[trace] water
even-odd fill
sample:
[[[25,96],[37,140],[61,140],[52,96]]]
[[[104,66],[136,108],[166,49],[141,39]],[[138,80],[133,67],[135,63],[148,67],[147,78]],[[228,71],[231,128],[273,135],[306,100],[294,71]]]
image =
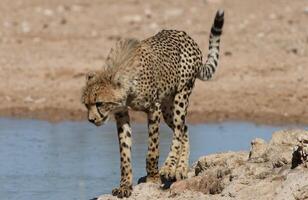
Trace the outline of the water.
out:
[[[64,122],[55,124],[37,120],[0,119],[0,199],[25,200],[61,200],[74,199],[78,200],[89,199],[104,193],[110,193],[113,187],[117,186],[120,177],[119,162],[119,149],[115,125],[111,123],[98,128],[87,122]],[[189,126],[191,147],[190,164],[201,156],[216,152],[229,151],[248,150],[251,139],[258,137],[269,140],[273,131],[282,129],[286,127],[268,126],[260,126],[249,123],[230,123],[195,125]],[[146,125],[136,124],[133,127],[133,170],[135,184],[138,178],[145,175],[145,161],[147,138]],[[161,125],[160,164],[164,161],[170,146],[172,132],[165,126]]]

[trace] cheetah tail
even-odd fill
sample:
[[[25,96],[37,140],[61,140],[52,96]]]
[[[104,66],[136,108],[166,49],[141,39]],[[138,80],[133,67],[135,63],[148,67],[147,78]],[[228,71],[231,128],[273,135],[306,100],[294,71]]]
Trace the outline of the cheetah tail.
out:
[[[219,49],[220,37],[222,33],[222,30],[224,22],[224,11],[222,10],[218,10],[215,17],[214,22],[211,29],[211,32],[209,40],[209,51],[207,59],[200,69],[199,73],[197,77],[201,80],[205,81],[210,79],[215,72],[218,65],[219,53]]]

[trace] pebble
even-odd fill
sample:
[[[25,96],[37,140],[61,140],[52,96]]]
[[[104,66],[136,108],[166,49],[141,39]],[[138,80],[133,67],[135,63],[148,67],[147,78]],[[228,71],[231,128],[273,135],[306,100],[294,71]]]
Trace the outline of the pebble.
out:
[[[35,104],[39,104],[45,102],[46,100],[46,98],[40,98],[34,101]]]
[[[44,25],[43,23],[43,29],[45,29],[49,27],[49,25],[45,23]]]
[[[91,33],[92,38],[93,37],[97,37],[98,36],[98,32],[96,30],[92,30]]]
[[[155,30],[157,30],[159,27],[157,23],[156,22],[152,22],[151,24],[150,22],[149,28]]]
[[[60,21],[60,24],[64,25],[67,24],[67,20],[64,18],[63,17]]]
[[[183,10],[181,9],[168,9],[170,10],[166,10],[165,13],[165,17],[176,17],[180,16],[183,12]]]
[[[277,19],[277,15],[273,13],[269,15],[269,18],[272,20]]]
[[[307,14],[308,14],[308,7],[304,8],[304,13]]]
[[[45,9],[43,12],[44,15],[49,16],[53,16],[54,14],[54,12],[50,9]]]
[[[42,12],[42,8],[40,7],[36,7],[35,10],[36,12],[41,13]]]
[[[109,40],[119,40],[122,38],[118,35],[111,35],[106,38]]]
[[[274,84],[270,84],[268,87],[272,89],[273,89],[277,86]]]
[[[130,23],[137,23],[142,21],[142,17],[139,15],[127,15],[129,16],[125,16],[124,15],[123,20]]]
[[[79,12],[83,9],[82,8],[80,5],[74,5],[71,7],[72,11]]]
[[[10,96],[5,96],[6,101],[11,101],[12,100]]]
[[[152,16],[152,11],[148,8],[147,7],[144,11],[145,15],[147,18],[151,18]]]
[[[261,32],[257,34],[257,37],[261,38],[265,36],[266,35],[262,32]]]
[[[59,5],[57,8],[57,10],[59,13],[63,13],[65,11],[65,7],[63,5]]]
[[[30,30],[30,26],[28,22],[25,21],[21,23],[21,29],[23,33],[27,33],[30,32],[31,28]]]
[[[249,19],[256,19],[256,16],[254,14],[250,14],[249,17]]]
[[[234,198],[236,197],[236,194],[231,192],[228,193],[229,197]]]
[[[220,3],[222,1],[220,0],[205,0],[206,3]]]
[[[232,56],[232,52],[230,51],[225,51],[224,54],[226,56]]]
[[[297,82],[302,82],[304,79],[304,77],[298,77],[297,80]]]
[[[303,71],[304,67],[302,65],[298,65],[300,66],[297,66],[297,68],[299,71]]]
[[[3,26],[7,28],[11,27],[12,24],[10,22],[6,21],[4,21],[3,24]]]
[[[38,43],[42,40],[41,39],[40,37],[37,37],[33,38],[33,40],[34,43]]]
[[[291,47],[290,52],[294,54],[298,54],[298,49],[296,48],[292,48]]]
[[[192,25],[192,20],[188,19],[186,21],[187,26],[188,25]]]
[[[31,103],[39,104],[42,103],[46,101],[46,98],[42,97],[44,98],[41,98],[35,99],[30,96],[26,96],[28,97],[24,98],[24,102]]]
[[[24,102],[28,102],[29,103],[34,102],[34,99],[30,96],[26,96],[28,97],[24,98]]]

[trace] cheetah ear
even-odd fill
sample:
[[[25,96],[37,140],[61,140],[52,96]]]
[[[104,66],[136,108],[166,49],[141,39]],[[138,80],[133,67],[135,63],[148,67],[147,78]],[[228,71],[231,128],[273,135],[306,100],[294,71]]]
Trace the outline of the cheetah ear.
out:
[[[86,81],[88,81],[92,79],[96,76],[96,73],[94,72],[89,72],[86,76]]]

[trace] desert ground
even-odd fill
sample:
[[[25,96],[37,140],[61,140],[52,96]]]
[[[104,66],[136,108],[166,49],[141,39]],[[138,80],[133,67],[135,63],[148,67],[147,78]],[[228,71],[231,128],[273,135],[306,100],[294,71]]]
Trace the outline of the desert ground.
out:
[[[158,1],[125,0],[121,1],[103,0],[26,0],[0,0],[0,117],[21,117],[45,119],[53,121],[64,120],[78,120],[86,118],[86,110],[80,102],[81,89],[85,83],[85,74],[91,71],[100,70],[111,47],[121,38],[137,38],[141,40],[153,35],[162,29],[176,29],[186,31],[199,45],[206,59],[209,33],[216,10],[222,7],[225,11],[225,24],[221,44],[221,53],[218,71],[212,80],[205,82],[197,81],[190,103],[188,122],[195,123],[229,120],[245,120],[263,123],[308,123],[308,7],[308,2],[304,0],[291,1],[287,0],[216,0],[174,1],[168,0]],[[143,115],[133,112],[133,119],[141,120]]]

